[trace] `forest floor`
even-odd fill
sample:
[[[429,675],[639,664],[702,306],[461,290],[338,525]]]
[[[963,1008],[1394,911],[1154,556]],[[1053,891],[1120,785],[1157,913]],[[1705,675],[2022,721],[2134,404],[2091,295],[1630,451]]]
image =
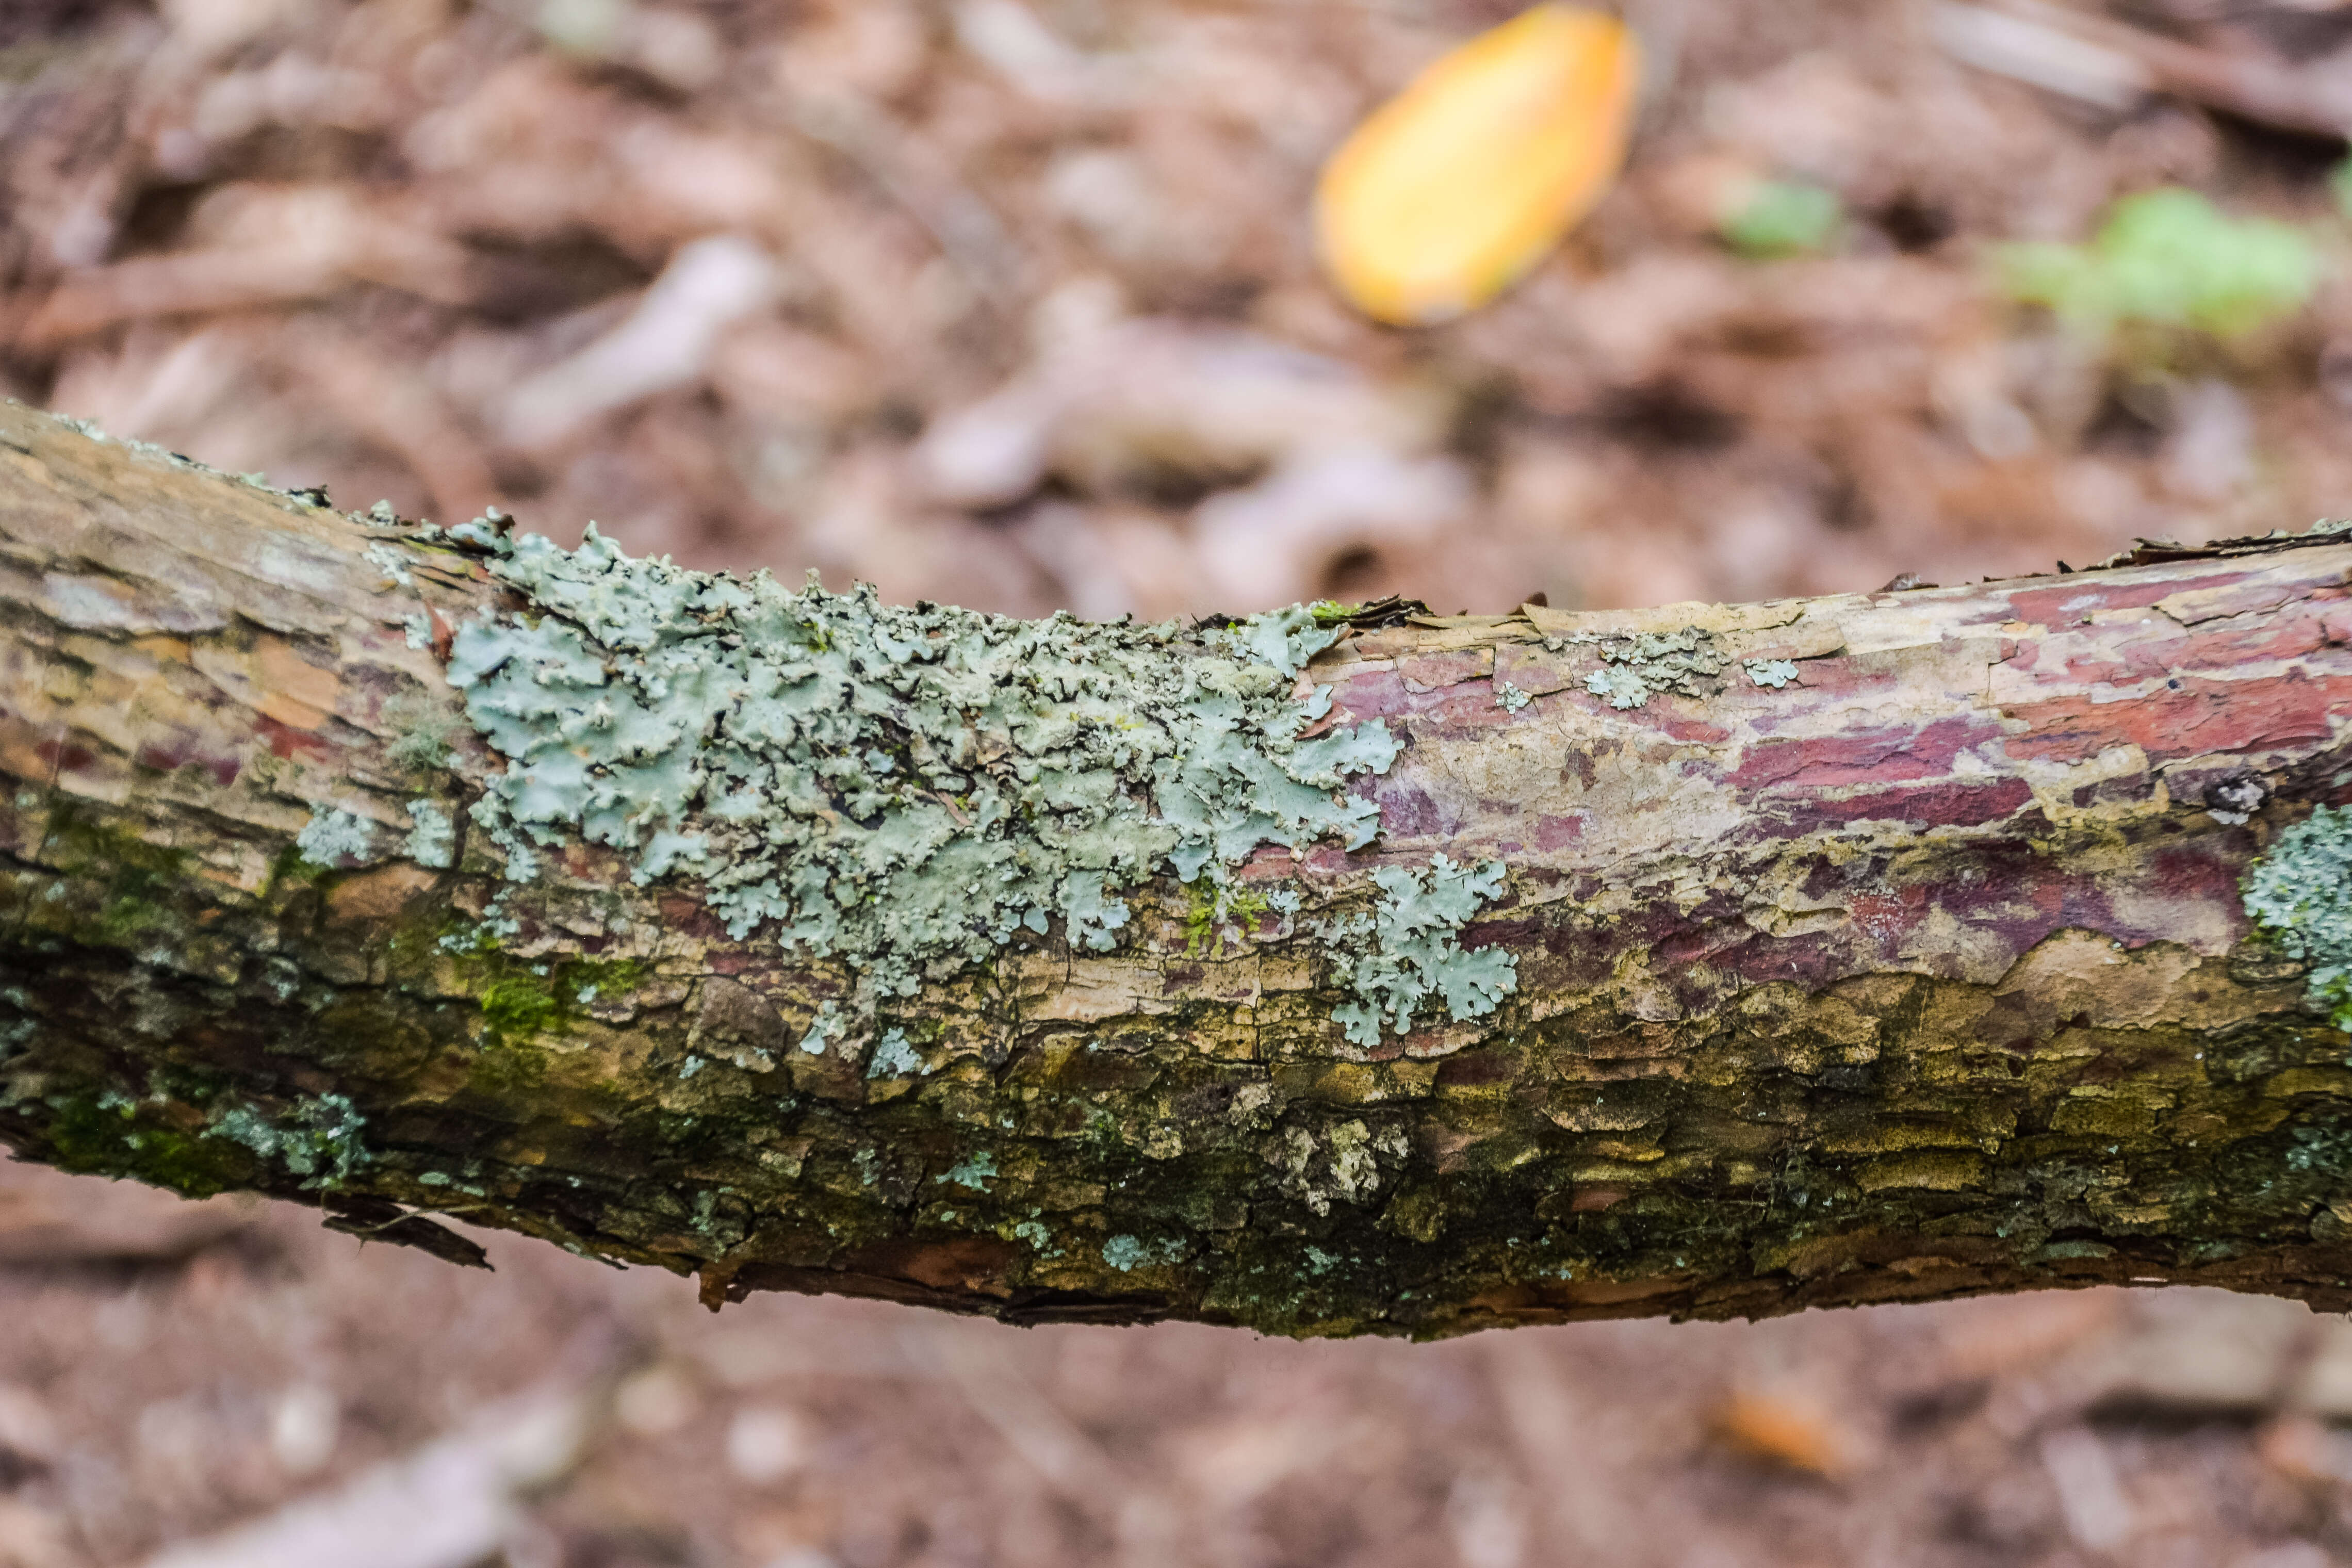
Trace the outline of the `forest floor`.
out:
[[[497,504],[562,539],[593,517],[632,550],[1012,612],[1160,616],[1402,590],[1445,610],[1766,597],[2082,565],[2145,535],[2203,539],[2352,513],[2352,229],[2330,178],[2344,149],[2156,95],[2059,96],[1958,60],[1950,6],[1875,0],[1653,0],[1629,7],[1661,68],[1627,176],[1566,247],[1504,300],[1451,326],[1398,332],[1351,315],[1315,270],[1307,218],[1317,164],[1360,116],[1449,42],[1507,14],[1495,0],[0,0],[0,391],[229,467],[449,522]],[[386,1535],[387,1496],[476,1525],[515,1568],[936,1563],[1665,1565],[2082,1563],[2306,1568],[2352,1558],[2351,1335],[2290,1305],[2197,1293],[2061,1295],[1729,1326],[1592,1325],[1434,1344],[1286,1344],[1200,1329],[999,1331],[868,1304],[762,1299],[708,1319],[686,1285],[502,1242],[488,1277],[318,1231],[302,1213],[203,1206],[0,1166],[0,1568],[124,1563],[246,1521]],[[2088,329],[2016,300],[2000,279],[2004,245],[2085,240],[2117,199],[2168,184],[2295,226],[2326,276],[2242,335]],[[2141,21],[2308,65],[2352,38],[2352,6],[2161,5]],[[1726,238],[1727,195],[1763,181],[1834,193],[1842,218],[1784,256]]]
[[[496,503],[559,538],[594,517],[632,549],[702,564],[869,580],[890,597],[1146,618],[1403,589],[1444,610],[1753,598],[2082,565],[2143,534],[2189,538],[2296,525],[2352,506],[2352,275],[2227,344],[2192,334],[2086,332],[2003,293],[2000,246],[2089,237],[2116,197],[2173,183],[2302,226],[2334,272],[2352,241],[2328,179],[2342,143],[2288,136],[2159,97],[2102,109],[1962,65],[1937,43],[1952,7],[1853,0],[1650,0],[1633,8],[1659,71],[1627,176],[1559,254],[1503,300],[1448,327],[1397,332],[1352,315],[1318,276],[1307,221],[1317,163],[1363,112],[1451,41],[1508,13],[1507,0],[10,0],[0,26],[0,390],[243,470],[448,522]],[[1727,195],[1767,179],[1834,192],[1844,216],[1811,250],[1768,260],[1724,241]],[[2179,14],[2269,16],[2274,54],[2305,59],[2352,38],[2352,8],[2161,0]]]
[[[512,1568],[1516,1568],[1590,1563],[1619,1568],[2323,1568],[2352,1557],[2351,1326],[2288,1302],[2203,1290],[2063,1292],[1721,1325],[1637,1321],[1492,1332],[1449,1343],[1292,1342],[1200,1327],[1009,1329],[878,1303],[763,1296],[709,1316],[686,1279],[611,1268],[486,1231],[494,1275],[322,1230],[301,1210],[169,1195],[0,1164],[0,1563],[13,1568],[509,1565]],[[416,1542],[428,1521],[476,1532],[469,1551]]]

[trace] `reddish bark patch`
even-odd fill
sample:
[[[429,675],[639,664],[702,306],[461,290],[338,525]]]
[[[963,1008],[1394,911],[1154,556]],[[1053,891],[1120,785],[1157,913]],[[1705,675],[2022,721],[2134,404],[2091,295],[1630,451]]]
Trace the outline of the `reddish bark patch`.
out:
[[[1853,941],[1845,931],[1805,932],[1783,937],[1769,937],[1760,933],[1712,957],[1716,966],[1736,976],[1744,986],[1773,982],[1794,981],[1816,988],[1846,977],[1856,970]]]
[[[35,751],[40,761],[58,773],[81,772],[90,767],[97,760],[96,752],[80,743],[52,736],[38,742]]]
[[[2165,598],[2237,584],[2247,575],[2242,568],[2231,568],[2200,578],[2160,577],[2151,581],[2126,582],[2082,577],[2053,579],[2049,586],[2018,589],[2006,595],[2011,619],[2049,626],[2080,624],[2103,612],[2150,607]]]
[[[1586,819],[1584,815],[1564,816],[1546,814],[1538,816],[1535,837],[1536,847],[1540,851],[1549,852],[1563,849],[1580,843],[1585,832]]]
[[[715,943],[724,941],[726,936],[724,925],[698,900],[680,895],[664,896],[659,901],[665,927],[702,942]]]
[[[2352,703],[2352,679],[2311,679],[2298,670],[2249,681],[2189,679],[2140,696],[2105,700],[2078,696],[2012,706],[2011,716],[2032,727],[2030,733],[2009,740],[2011,755],[2061,762],[2083,761],[2116,744],[2137,744],[2153,760],[2278,748],[2306,748],[2329,739],[2331,715]]]
[[[1979,826],[2007,817],[2032,802],[2032,791],[2022,780],[2010,778],[1973,782],[1948,781],[1918,787],[1863,793],[1834,799],[1814,798],[1792,809],[1777,810],[1774,815],[1801,829],[1844,826],[1859,820],[1899,821],[1916,828],[1952,826]]]
[[[149,739],[142,743],[132,758],[135,766],[168,773],[191,765],[200,766],[209,773],[216,786],[225,788],[233,784],[242,772],[242,763],[235,758],[206,755],[199,748],[197,736],[184,731],[167,739]]]
[[[1949,773],[1954,759],[1962,750],[2002,738],[1999,724],[1986,716],[1963,713],[1915,728],[1894,727],[1812,737],[1764,741],[1751,746],[1728,782],[1738,787],[1755,789],[1769,786],[1825,787],[1937,777]]]
[[[332,757],[335,749],[331,742],[316,731],[296,729],[263,714],[255,714],[253,720],[253,730],[268,746],[273,755],[281,760],[292,760],[299,752],[321,759]]]
[[[904,1239],[883,1242],[859,1249],[844,1261],[849,1272],[883,1279],[904,1280],[939,1291],[996,1296],[1007,1293],[1003,1279],[1020,1248],[1014,1244],[986,1237],[957,1237],[930,1240]]]
[[[1370,796],[1379,807],[1382,834],[1394,837],[1419,837],[1453,835],[1460,826],[1444,813],[1433,796],[1414,784],[1396,780],[1383,780],[1372,785]]]
[[[1397,658],[1394,668],[1397,676],[1411,690],[1423,691],[1455,686],[1473,680],[1484,680],[1492,669],[1492,649],[1476,649],[1413,654]]]
[[[1545,922],[1537,917],[1516,920],[1481,920],[1464,928],[1457,939],[1465,951],[1496,946],[1523,951],[1535,945],[1544,931]]]
[[[1392,671],[1381,670],[1350,676],[1334,692],[1335,700],[1362,721],[1384,717],[1401,717],[1423,714],[1444,707],[1453,698],[1449,689],[1415,691],[1408,688]]]

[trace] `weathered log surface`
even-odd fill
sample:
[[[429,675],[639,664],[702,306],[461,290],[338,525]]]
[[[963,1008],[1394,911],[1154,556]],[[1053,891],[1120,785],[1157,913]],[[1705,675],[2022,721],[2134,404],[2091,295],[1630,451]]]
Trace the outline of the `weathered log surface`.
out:
[[[200,1193],[246,1187],[325,1206],[332,1225],[475,1258],[435,1213],[512,1228],[615,1260],[697,1272],[710,1303],[770,1288],[875,1294],[1021,1321],[1193,1318],[1287,1332],[1414,1332],[1621,1314],[1753,1315],[1836,1304],[2109,1281],[2214,1283],[2352,1308],[2352,1044],[2307,997],[2304,967],[2249,931],[2240,881],[2280,830],[2346,795],[2352,697],[2352,546],[2327,539],[2169,552],[2071,575],[1740,607],[1358,619],[1307,668],[1343,724],[1385,721],[1398,754],[1336,795],[1378,805],[1378,838],[1247,854],[1216,900],[1163,872],[1134,890],[1116,941],[1074,943],[1061,917],[1024,925],[980,964],[930,964],[919,994],[879,999],[856,955],[797,956],[766,925],[732,938],[692,875],[630,881],[628,855],[572,837],[523,885],[466,811],[505,770],[446,678],[453,638],[524,606],[488,549],[343,514],[7,407],[0,420],[0,1138],[25,1158]],[[1437,855],[1505,868],[1451,951],[1516,963],[1498,1007],[1424,1005],[1406,1034],[1334,1021],[1359,1002],[1378,868],[1425,868]]]

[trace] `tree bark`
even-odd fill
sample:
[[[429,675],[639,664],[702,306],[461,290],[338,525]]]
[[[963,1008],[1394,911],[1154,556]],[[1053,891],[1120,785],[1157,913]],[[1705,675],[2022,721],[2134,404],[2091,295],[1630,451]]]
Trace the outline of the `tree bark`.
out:
[[[1394,604],[1356,614],[1305,671],[1341,723],[1384,722],[1397,755],[1332,798],[1378,806],[1375,839],[1255,847],[1220,883],[1150,875],[1112,941],[1033,918],[977,963],[925,966],[918,993],[877,1002],[869,966],[720,918],[710,884],[568,836],[528,884],[467,809],[519,763],[487,742],[447,665],[468,628],[560,614],[519,594],[484,530],[457,540],[235,479],[11,405],[0,418],[0,1137],[22,1158],[202,1194],[247,1188],[323,1207],[334,1226],[479,1261],[434,1215],[522,1231],[603,1258],[695,1273],[711,1306],[761,1288],[877,1295],[1020,1321],[1197,1319],[1287,1333],[1416,1333],[1638,1313],[1717,1318],[2101,1281],[2210,1283],[2352,1309],[2352,1041],[2310,997],[2306,964],[2249,926],[2241,879],[2283,830],[2347,792],[2352,546],[2328,534],[2139,552],[2095,572],[1747,606],[1436,618]],[[1500,865],[1475,913],[1438,932],[1469,968],[1514,963],[1501,995],[1410,1009],[1410,1029],[1350,1024],[1380,916],[1444,856],[1456,868]]]

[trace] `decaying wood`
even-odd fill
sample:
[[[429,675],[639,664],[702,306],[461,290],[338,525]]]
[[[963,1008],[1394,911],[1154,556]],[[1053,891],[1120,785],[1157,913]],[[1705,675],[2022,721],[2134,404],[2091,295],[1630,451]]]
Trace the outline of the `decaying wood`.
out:
[[[323,1206],[331,1225],[475,1259],[436,1215],[514,1229],[611,1259],[696,1273],[711,1305],[761,1288],[866,1293],[1022,1321],[1192,1318],[1289,1332],[1453,1332],[1496,1324],[1658,1312],[1709,1318],[2090,1282],[2207,1282],[2352,1308],[2352,1042],[2306,1001],[2303,969],[2249,933],[2240,879],[2277,832],[2345,794],[2352,710],[2352,546],[2326,538],[2141,552],[2098,572],[1751,606],[1360,620],[1308,672],[1356,721],[1383,718],[1403,748],[1387,773],[1356,781],[1381,811],[1372,845],[1263,853],[1242,869],[1346,900],[1375,867],[1500,860],[1507,885],[1461,940],[1517,955],[1517,988],[1496,1012],[1352,1044],[1321,928],[1247,917],[1204,931],[1191,892],[1163,879],[1108,953],[1024,932],[991,963],[927,986],[921,1059],[885,1070],[872,1039],[809,1026],[856,990],[856,967],[726,935],[689,879],[633,886],[612,852],[574,844],[517,892],[477,833],[445,870],[395,852],[325,870],[294,843],[326,811],[350,812],[398,846],[420,799],[462,810],[498,768],[443,676],[452,629],[515,605],[476,554],[400,545],[405,533],[8,407],[0,417],[0,1138],[25,1158],[195,1192],[247,1187]],[[1722,672],[1612,706],[1600,638],[1696,629]]]

